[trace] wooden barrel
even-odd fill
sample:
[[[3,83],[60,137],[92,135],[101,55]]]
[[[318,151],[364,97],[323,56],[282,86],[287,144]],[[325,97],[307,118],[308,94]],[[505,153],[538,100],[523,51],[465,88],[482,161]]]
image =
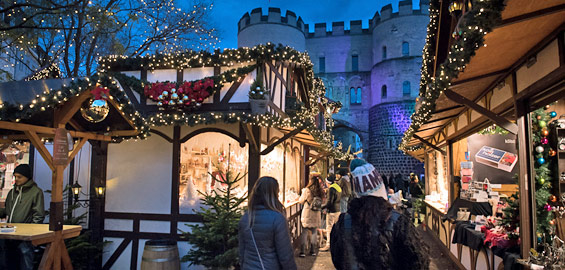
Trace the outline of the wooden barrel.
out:
[[[176,241],[168,239],[160,239],[156,240],[150,240],[145,243],[144,251],[142,257],[141,270],[170,270],[168,269],[176,270],[180,269],[180,262],[178,249]]]

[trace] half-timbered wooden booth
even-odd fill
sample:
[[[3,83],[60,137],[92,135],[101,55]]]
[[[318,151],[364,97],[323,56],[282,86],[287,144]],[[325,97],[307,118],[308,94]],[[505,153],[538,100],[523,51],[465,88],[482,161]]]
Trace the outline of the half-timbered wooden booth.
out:
[[[339,104],[331,104],[323,98],[325,91],[321,80],[314,78],[311,63],[308,56],[286,47],[268,45],[212,53],[204,52],[191,52],[135,58],[107,57],[100,60],[100,71],[116,78],[135,106],[144,116],[150,128],[149,136],[140,140],[131,140],[109,145],[107,149],[107,165],[105,206],[100,218],[104,239],[112,242],[106,247],[102,264],[104,269],[136,269],[140,264],[145,241],[157,238],[171,238],[179,240],[179,230],[189,230],[185,224],[200,222],[201,218],[192,211],[201,207],[198,192],[209,192],[221,185],[212,180],[211,174],[218,174],[229,166],[233,172],[247,174],[234,191],[238,194],[245,194],[260,176],[273,176],[280,182],[280,199],[285,203],[292,238],[297,239],[301,231],[299,217],[301,206],[296,203],[301,188],[305,186],[311,166],[321,166],[329,156],[345,158],[333,147],[331,114]],[[187,242],[178,242],[181,256],[191,247]]]
[[[473,209],[483,202],[495,203],[501,197],[519,193],[519,235],[521,244],[516,252],[527,259],[531,247],[535,247],[540,237],[538,215],[543,212],[537,204],[540,189],[549,190],[558,197],[561,193],[555,189],[560,183],[554,176],[549,184],[536,169],[547,160],[552,171],[564,170],[557,166],[557,144],[552,137],[560,117],[564,119],[565,75],[564,35],[565,7],[563,1],[523,1],[455,0],[443,1],[431,0],[430,5],[430,20],[424,53],[420,94],[411,124],[398,148],[426,163],[426,224],[453,260],[466,269],[497,269],[507,254],[489,244],[470,246],[457,241],[456,226],[443,218],[463,197],[469,202],[466,206],[474,219]],[[534,110],[546,106],[549,120],[532,117]],[[555,209],[558,202],[548,200],[549,210]],[[538,134],[544,127],[548,133]],[[496,204],[491,214],[496,216]]]
[[[47,244],[39,268],[44,269],[72,269],[71,260],[63,239],[79,236],[81,226],[63,226],[63,211],[64,207],[63,194],[64,184],[72,185],[67,167],[74,168],[74,159],[85,145],[90,145],[96,150],[104,147],[108,142],[132,136],[136,137],[146,132],[143,119],[136,111],[123,91],[116,86],[117,82],[106,76],[97,76],[90,78],[68,79],[52,79],[11,82],[0,84],[0,132],[2,149],[13,149],[26,154],[12,160],[3,160],[2,181],[2,198],[12,186],[12,174],[16,163],[29,163],[34,169],[34,180],[45,190],[50,189],[50,194],[45,196],[45,208],[49,209],[48,224],[32,225],[27,232],[25,223],[13,233],[0,235],[0,238],[30,241],[33,245]],[[105,169],[94,165],[89,173],[91,180],[90,193],[91,207],[96,208],[100,205],[94,188],[103,186],[104,180],[101,176]],[[13,142],[28,142],[19,144]]]

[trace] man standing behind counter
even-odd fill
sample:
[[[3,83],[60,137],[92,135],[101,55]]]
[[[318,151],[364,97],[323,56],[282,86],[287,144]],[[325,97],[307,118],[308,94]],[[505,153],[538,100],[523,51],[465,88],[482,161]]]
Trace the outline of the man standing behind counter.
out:
[[[34,173],[28,164],[21,164],[14,169],[14,174],[15,184],[6,197],[5,208],[0,208],[0,218],[6,217],[8,223],[42,223],[45,216],[43,192],[32,179]],[[20,269],[24,270],[33,269],[33,247],[31,243],[26,241],[10,240],[0,240],[0,269]]]

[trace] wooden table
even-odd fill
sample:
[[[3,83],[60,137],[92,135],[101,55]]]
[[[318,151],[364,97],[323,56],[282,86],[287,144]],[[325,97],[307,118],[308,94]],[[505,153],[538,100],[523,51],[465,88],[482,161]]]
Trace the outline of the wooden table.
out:
[[[30,241],[35,246],[43,244],[48,244],[42,258],[40,268],[49,260],[48,255],[52,253],[51,248],[52,243],[56,240],[55,231],[49,231],[49,224],[35,224],[13,223],[9,224],[16,227],[16,231],[11,233],[0,233],[0,239],[6,239],[26,241]],[[63,225],[62,238],[65,239],[75,237],[79,235],[83,227],[79,225]],[[63,244],[61,248],[66,248]],[[0,224],[5,225],[5,222]]]

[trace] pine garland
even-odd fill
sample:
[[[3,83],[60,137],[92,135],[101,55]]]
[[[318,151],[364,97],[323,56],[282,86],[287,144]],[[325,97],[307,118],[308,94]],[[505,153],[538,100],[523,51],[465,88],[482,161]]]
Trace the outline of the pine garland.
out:
[[[547,138],[542,134],[547,130],[551,117],[544,109],[538,109],[532,113],[532,142],[534,142],[534,149],[540,146],[543,147],[543,151],[539,152],[535,151],[534,159],[535,175],[535,181],[536,221],[536,229],[538,238],[538,242],[543,239],[543,235],[552,235],[554,231],[554,226],[550,223],[553,218],[551,207],[548,202],[551,195],[552,173],[549,166],[550,165],[548,153],[550,147],[547,142]]]

